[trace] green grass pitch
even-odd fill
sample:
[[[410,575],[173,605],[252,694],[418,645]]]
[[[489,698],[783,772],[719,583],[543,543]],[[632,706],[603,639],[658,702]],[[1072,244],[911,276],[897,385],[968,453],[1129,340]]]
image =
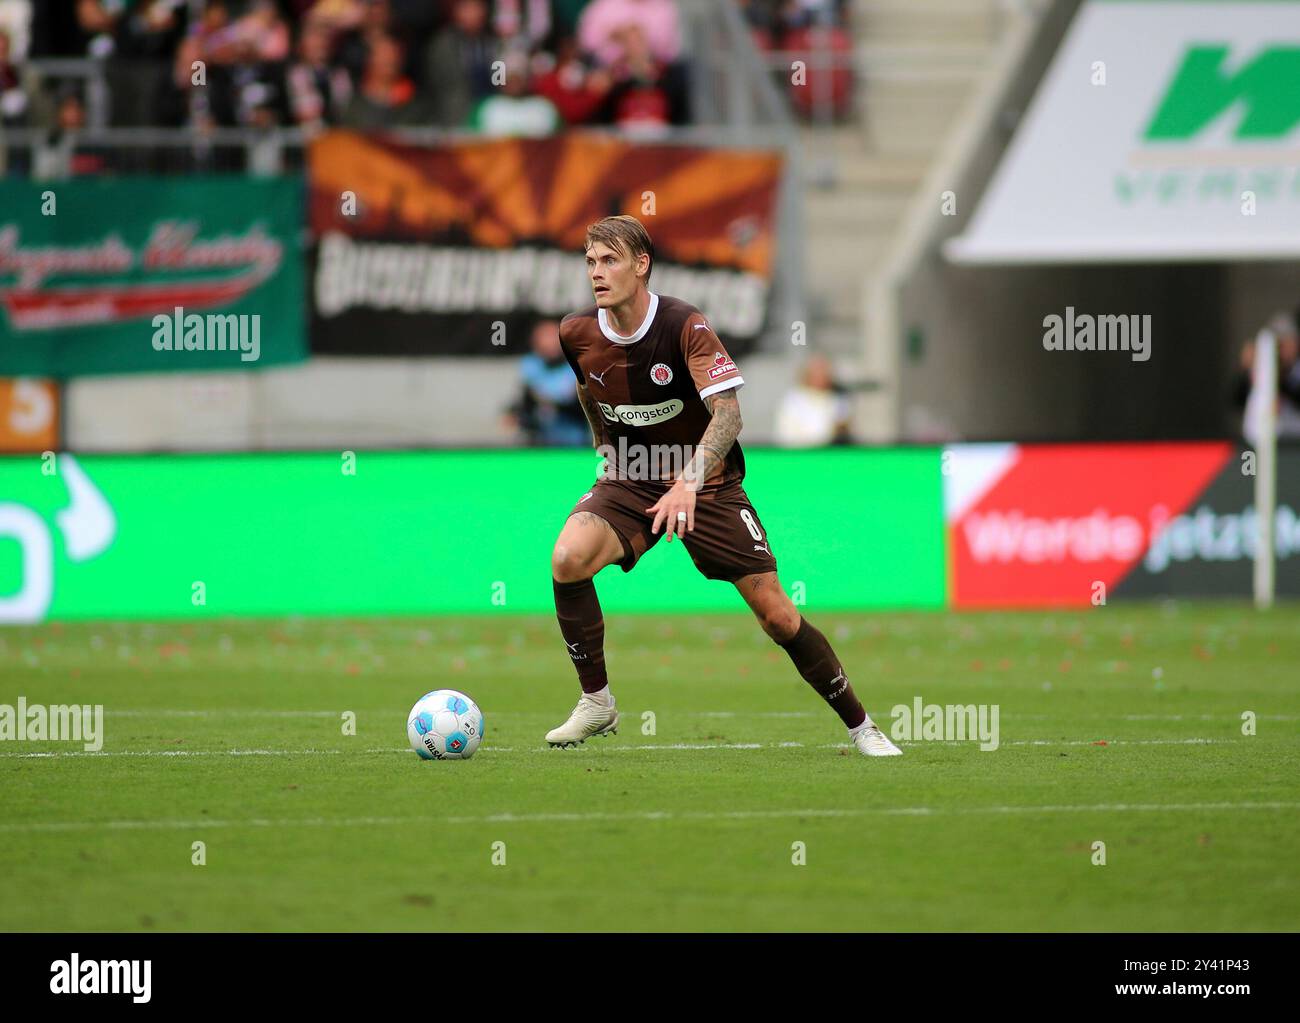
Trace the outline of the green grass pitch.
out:
[[[69,743],[0,741],[0,928],[7,930],[1180,930],[1293,930],[1300,926],[1300,619],[1293,605],[1263,615],[1241,605],[1138,604],[1054,613],[809,614],[834,643],[869,711],[888,729],[895,704],[997,704],[1001,748],[982,753],[974,742],[906,742],[904,757],[869,761],[846,747],[842,727],[748,616],[620,616],[607,621],[608,660],[623,719],[619,735],[565,751],[546,749],[541,736],[569,712],[578,689],[553,620],[537,617],[83,623],[0,630],[0,703],[104,704],[106,733],[102,755]],[[437,687],[464,689],[485,709],[486,743],[470,762],[421,762],[405,743],[405,714],[420,694]],[[1255,714],[1257,735],[1243,735],[1243,712]],[[194,842],[205,843],[206,864],[193,865]],[[344,712],[355,713],[355,735],[344,734]]]

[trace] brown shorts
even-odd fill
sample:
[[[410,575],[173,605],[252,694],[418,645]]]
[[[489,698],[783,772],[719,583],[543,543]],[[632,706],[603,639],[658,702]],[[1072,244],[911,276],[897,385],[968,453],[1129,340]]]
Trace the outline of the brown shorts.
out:
[[[703,491],[697,495],[693,531],[685,533],[681,539],[699,571],[709,579],[734,582],[747,575],[777,571],[776,561],[770,550],[767,534],[741,485],[733,483],[711,491]],[[657,535],[650,532],[654,516],[644,511],[655,504],[665,492],[663,488],[630,481],[599,480],[576,503],[570,513],[589,512],[607,521],[621,540],[624,552],[620,567],[627,573],[647,550],[666,535],[665,523]]]

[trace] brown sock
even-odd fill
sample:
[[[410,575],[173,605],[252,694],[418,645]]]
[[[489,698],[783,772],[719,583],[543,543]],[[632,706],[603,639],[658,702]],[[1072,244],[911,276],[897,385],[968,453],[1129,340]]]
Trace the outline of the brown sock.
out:
[[[604,633],[603,617],[593,581],[588,579],[576,582],[564,583],[553,580],[554,595],[557,617],[562,635],[575,666],[584,693],[596,693],[608,685],[603,649]]]
[[[827,701],[848,728],[853,729],[865,722],[866,713],[848,681],[840,663],[825,636],[802,617],[800,626],[794,637],[780,645],[786,650],[800,674],[820,696]]]

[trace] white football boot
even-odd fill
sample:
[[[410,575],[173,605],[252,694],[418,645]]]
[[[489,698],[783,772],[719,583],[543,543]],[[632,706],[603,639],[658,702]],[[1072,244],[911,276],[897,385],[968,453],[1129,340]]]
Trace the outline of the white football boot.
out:
[[[608,705],[601,704],[584,693],[566,722],[546,733],[546,741],[553,747],[564,747],[575,746],[593,736],[616,734],[619,718],[614,699],[611,694]]]
[[[903,753],[874,723],[857,732],[853,737],[853,742],[856,747],[863,755],[871,757],[897,756]]]

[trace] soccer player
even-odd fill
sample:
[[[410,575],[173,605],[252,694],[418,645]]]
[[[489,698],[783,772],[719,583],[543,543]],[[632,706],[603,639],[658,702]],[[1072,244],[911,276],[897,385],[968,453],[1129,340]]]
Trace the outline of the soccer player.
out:
[[[631,216],[604,217],[588,229],[585,241],[586,265],[596,305],[565,317],[560,325],[561,345],[577,380],[578,395],[591,425],[595,447],[606,456],[606,471],[575,504],[553,548],[552,571],[558,622],[584,692],[567,721],[546,734],[551,746],[564,747],[616,731],[620,717],[608,684],[604,653],[604,622],[592,577],[613,563],[627,572],[660,537],[680,537],[696,566],[707,578],[733,583],[768,635],[787,652],[800,674],[840,717],[857,749],[869,757],[901,754],[865,712],[826,637],[803,617],[780,586],[766,530],[742,487],[745,460],[737,440],[742,424],[737,393],[744,379],[703,315],[689,303],[648,290],[655,254],[645,226]]]

